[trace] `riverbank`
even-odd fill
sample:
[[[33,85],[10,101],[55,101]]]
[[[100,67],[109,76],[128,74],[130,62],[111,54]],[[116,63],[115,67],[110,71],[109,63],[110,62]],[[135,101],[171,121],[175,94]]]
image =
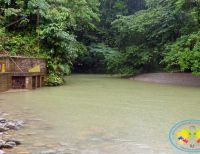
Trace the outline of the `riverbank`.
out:
[[[149,82],[165,84],[181,85],[186,86],[191,86],[200,87],[200,77],[195,76],[190,73],[147,73],[149,74],[144,74],[129,78],[131,80],[140,81]]]
[[[3,117],[4,114],[5,116],[5,113],[0,113],[0,154],[5,154],[5,150],[7,149],[11,149],[17,147],[15,146],[21,145],[21,141],[20,141],[17,139],[13,137],[13,132],[17,131],[18,130],[22,127],[23,127],[24,123],[24,121],[18,120],[9,120]]]

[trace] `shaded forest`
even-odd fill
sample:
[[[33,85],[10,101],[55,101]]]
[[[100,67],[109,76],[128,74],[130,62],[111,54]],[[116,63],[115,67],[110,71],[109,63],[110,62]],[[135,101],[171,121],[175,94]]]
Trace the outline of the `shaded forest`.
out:
[[[18,55],[44,57],[48,59],[48,65],[49,75],[47,81],[47,85],[59,85],[64,83],[63,76],[70,74],[71,72],[80,73],[99,73],[118,74],[122,76],[131,76],[139,73],[164,71],[175,72],[190,72],[200,76],[200,1],[196,0],[99,0],[10,0],[0,0],[0,51],[7,51],[12,55]]]

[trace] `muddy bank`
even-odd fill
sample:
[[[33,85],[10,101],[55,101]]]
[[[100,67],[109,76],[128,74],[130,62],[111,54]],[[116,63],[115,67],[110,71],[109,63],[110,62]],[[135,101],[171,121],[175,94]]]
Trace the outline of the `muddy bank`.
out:
[[[176,85],[191,86],[200,87],[200,77],[195,76],[190,73],[147,73],[149,74],[144,74],[129,78],[131,80],[141,81],[157,83],[170,84]]]

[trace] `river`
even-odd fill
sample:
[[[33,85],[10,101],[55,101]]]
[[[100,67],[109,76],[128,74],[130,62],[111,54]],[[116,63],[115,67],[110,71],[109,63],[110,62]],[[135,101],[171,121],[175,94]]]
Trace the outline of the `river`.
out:
[[[54,151],[59,154],[173,154],[182,153],[173,148],[168,141],[168,134],[171,127],[177,122],[188,119],[200,119],[200,88],[169,85],[148,83],[117,78],[105,75],[73,75],[67,78],[67,82],[65,86],[57,87],[46,87],[36,90],[24,92],[8,93],[4,93],[0,94],[0,111],[8,114],[3,115],[9,119],[24,119],[26,123],[24,128],[15,133],[16,138],[21,139],[24,144],[14,149],[7,152],[10,154],[39,154],[49,150],[49,154]]]

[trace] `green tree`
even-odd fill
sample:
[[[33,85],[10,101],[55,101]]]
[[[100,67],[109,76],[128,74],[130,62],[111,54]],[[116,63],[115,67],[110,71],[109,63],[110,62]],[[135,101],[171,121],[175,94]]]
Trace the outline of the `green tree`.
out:
[[[132,53],[126,51],[127,47],[135,45],[141,47],[136,50],[133,50],[133,52],[141,53],[141,49],[144,48],[146,49],[146,54],[150,56],[150,63],[149,63],[151,67],[157,69],[162,68],[161,61],[166,56],[166,52],[170,50],[165,50],[167,44],[170,44],[176,42],[178,38],[185,35],[189,35],[195,33],[199,31],[199,1],[171,0],[161,1],[163,0],[146,0],[147,10],[142,10],[132,15],[128,16],[121,16],[112,23],[115,34],[116,43],[122,53],[128,55]],[[132,64],[129,65],[130,70],[135,66]],[[194,71],[193,70],[190,65],[190,70]],[[174,57],[171,55],[172,59]],[[183,63],[187,61],[186,59]],[[167,62],[172,62],[171,60]],[[198,59],[198,55],[196,58]]]
[[[1,30],[0,36],[8,41],[0,43],[1,50],[8,50],[12,54],[21,54],[29,56],[43,56],[48,58],[49,65],[60,66],[67,67],[71,66],[78,53],[84,48],[84,36],[91,31],[95,29],[95,25],[99,20],[98,7],[99,5],[98,0],[73,0],[75,1],[67,0],[55,0],[57,1],[49,0],[1,0],[0,2],[1,6],[0,10]],[[65,73],[56,69],[52,69],[53,67],[49,66],[49,72],[52,77],[52,74],[60,78],[67,73]],[[34,50],[37,46],[37,33],[40,33],[40,50]],[[38,13],[40,18],[40,27],[37,27],[37,23]],[[20,48],[23,44],[24,48]],[[5,26],[7,28],[4,30]],[[51,77],[50,79],[55,79]],[[30,35],[27,33],[31,33]]]

